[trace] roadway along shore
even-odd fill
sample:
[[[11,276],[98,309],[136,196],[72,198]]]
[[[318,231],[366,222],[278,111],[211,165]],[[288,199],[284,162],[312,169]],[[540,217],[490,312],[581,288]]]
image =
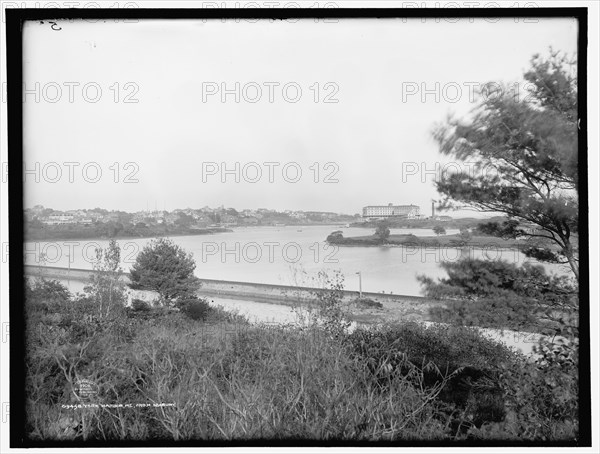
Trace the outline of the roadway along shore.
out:
[[[315,292],[323,289],[230,281],[201,279],[202,285],[199,296],[208,298],[212,297],[274,304],[292,307],[297,307],[311,298]],[[362,298],[369,298],[382,304],[381,308],[352,305],[352,320],[361,325],[370,325],[378,323],[411,320],[419,322],[431,323],[429,313],[430,307],[443,305],[442,302],[422,297],[364,292]],[[480,329],[483,334],[510,347],[516,348],[526,355],[533,355],[533,349],[541,335],[535,333],[517,332],[509,330],[487,329]],[[64,281],[69,280],[87,282],[94,270],[76,269],[29,265],[25,265],[25,275],[31,277],[42,277]],[[358,292],[344,291],[344,298],[347,302],[355,300],[358,296]],[[122,278],[125,283],[129,283],[129,275],[125,272]]]
[[[313,299],[315,292],[322,292],[323,289],[308,287],[279,285],[232,281],[205,279],[201,279],[202,285],[197,295],[204,297],[223,298],[292,306],[297,306]],[[443,305],[442,302],[422,297],[403,295],[363,292],[362,297],[381,303],[382,307],[371,307],[357,306],[353,307],[354,318],[357,322],[366,323],[373,323],[387,321],[394,319],[425,321],[429,321],[429,309],[433,306]],[[87,282],[94,271],[82,269],[29,265],[25,265],[25,276],[36,277],[36,276],[53,279]],[[343,291],[343,300],[348,303],[357,299],[359,295],[357,291]],[[129,284],[129,275],[124,272],[122,278],[125,283]]]

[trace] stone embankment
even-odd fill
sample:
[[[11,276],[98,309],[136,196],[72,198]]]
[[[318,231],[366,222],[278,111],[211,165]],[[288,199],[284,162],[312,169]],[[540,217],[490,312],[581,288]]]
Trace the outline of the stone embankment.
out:
[[[202,285],[198,293],[203,296],[253,301],[278,304],[291,305],[313,298],[315,293],[324,291],[318,288],[233,281],[206,279],[201,279]],[[405,315],[419,315],[419,319],[428,312],[428,308],[433,304],[439,305],[439,302],[426,298],[416,296],[363,292],[362,297],[377,301],[382,304],[384,310],[390,310],[394,312],[400,311]],[[43,266],[25,265],[25,274],[32,277],[39,276],[54,279],[79,281],[83,282],[88,281],[94,270]],[[345,290],[342,297],[347,302],[354,300],[359,296],[358,292]],[[124,273],[122,278],[125,283],[130,282],[128,273]]]

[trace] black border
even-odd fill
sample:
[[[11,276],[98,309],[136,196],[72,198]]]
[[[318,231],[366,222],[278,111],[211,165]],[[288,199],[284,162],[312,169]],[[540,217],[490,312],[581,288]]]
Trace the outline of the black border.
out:
[[[56,447],[196,447],[221,446],[225,447],[280,446],[296,447],[349,446],[389,447],[397,446],[438,447],[520,446],[525,447],[591,447],[591,407],[589,287],[589,213],[587,159],[588,148],[587,129],[587,85],[588,9],[582,8],[450,8],[355,8],[325,9],[303,8],[246,9],[242,8],[216,9],[147,9],[10,9],[6,9],[7,86],[9,189],[9,244],[11,250],[21,250],[24,241],[23,226],[23,176],[22,33],[22,23],[27,20],[83,19],[284,19],[415,18],[560,18],[569,17],[578,20],[578,98],[580,117],[579,140],[580,222],[580,266],[584,271],[580,276],[580,333],[579,406],[580,418],[579,437],[578,441],[550,442],[527,442],[513,441],[491,442],[437,442],[418,440],[388,443],[380,442],[320,441],[290,439],[276,442],[269,440],[242,440],[210,442],[178,442],[162,440],[128,442],[122,441],[99,442],[35,441],[27,438],[25,430],[25,322],[23,309],[24,279],[24,262],[22,254],[11,254],[9,269],[11,334],[10,339],[10,448]]]

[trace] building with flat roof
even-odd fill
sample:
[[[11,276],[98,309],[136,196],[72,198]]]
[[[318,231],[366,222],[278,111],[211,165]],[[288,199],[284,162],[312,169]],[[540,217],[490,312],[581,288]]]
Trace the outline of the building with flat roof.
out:
[[[387,205],[379,205],[367,206],[363,208],[363,218],[379,218],[402,217],[413,219],[420,216],[420,207],[415,205],[394,205],[391,202]]]

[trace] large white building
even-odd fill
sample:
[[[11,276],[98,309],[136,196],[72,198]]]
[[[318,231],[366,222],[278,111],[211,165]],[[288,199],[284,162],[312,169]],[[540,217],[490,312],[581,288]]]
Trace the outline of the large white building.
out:
[[[378,218],[401,217],[406,217],[410,219],[418,218],[420,215],[420,210],[419,206],[413,205],[394,205],[391,202],[387,205],[381,205],[367,206],[363,208],[363,218]]]

